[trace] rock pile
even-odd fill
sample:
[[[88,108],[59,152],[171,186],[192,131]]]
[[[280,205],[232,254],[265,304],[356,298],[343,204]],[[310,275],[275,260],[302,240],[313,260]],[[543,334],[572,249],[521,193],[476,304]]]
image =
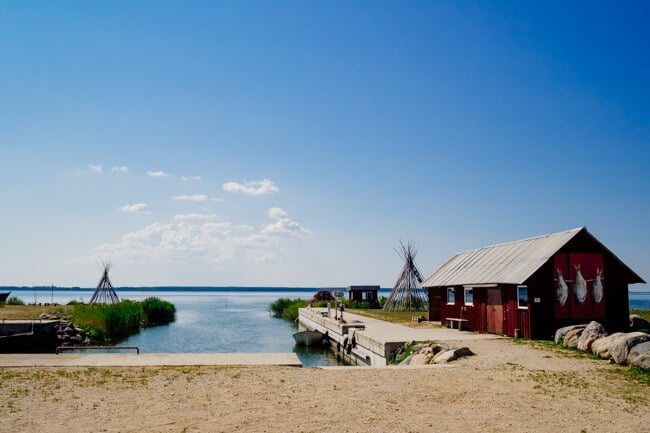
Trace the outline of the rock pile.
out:
[[[593,353],[604,359],[609,359],[618,364],[633,366],[650,371],[650,334],[643,332],[616,333],[609,335],[600,323],[593,321],[586,325],[574,325],[561,328],[556,331],[555,338],[555,343],[580,350],[589,353]]]
[[[70,322],[66,321],[62,321],[57,325],[55,326],[57,343],[60,346],[67,346],[88,345],[91,343],[91,339],[86,334],[84,330],[75,326]]]
[[[401,359],[411,345],[412,349],[410,354],[398,363],[401,366],[412,365],[440,364],[453,361],[461,357],[473,355],[473,353],[469,348],[465,347],[452,349],[445,345],[433,343],[418,343],[413,342],[405,344],[396,355],[396,359]]]

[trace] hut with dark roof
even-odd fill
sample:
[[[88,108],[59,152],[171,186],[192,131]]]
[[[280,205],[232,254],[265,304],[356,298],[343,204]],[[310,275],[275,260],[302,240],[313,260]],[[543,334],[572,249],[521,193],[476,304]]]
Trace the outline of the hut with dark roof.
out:
[[[571,324],[600,321],[610,332],[627,329],[629,320],[628,285],[646,282],[618,258],[583,227],[572,230],[476,249],[456,254],[420,284],[429,293],[429,319],[475,331],[538,339],[551,338],[557,328]]]

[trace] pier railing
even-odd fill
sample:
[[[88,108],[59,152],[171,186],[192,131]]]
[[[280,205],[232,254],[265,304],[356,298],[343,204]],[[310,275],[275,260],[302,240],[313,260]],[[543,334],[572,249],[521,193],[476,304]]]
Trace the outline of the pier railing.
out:
[[[60,346],[56,348],[55,352],[57,355],[61,352],[65,351],[80,350],[135,350],[138,355],[140,354],[140,349],[136,346]]]

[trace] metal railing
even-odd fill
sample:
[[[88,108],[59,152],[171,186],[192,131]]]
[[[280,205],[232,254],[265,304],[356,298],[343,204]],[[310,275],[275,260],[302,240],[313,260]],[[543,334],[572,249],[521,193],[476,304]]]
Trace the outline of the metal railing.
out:
[[[60,346],[55,349],[55,353],[58,355],[61,352],[65,351],[78,350],[135,350],[138,355],[140,354],[140,349],[136,346]]]

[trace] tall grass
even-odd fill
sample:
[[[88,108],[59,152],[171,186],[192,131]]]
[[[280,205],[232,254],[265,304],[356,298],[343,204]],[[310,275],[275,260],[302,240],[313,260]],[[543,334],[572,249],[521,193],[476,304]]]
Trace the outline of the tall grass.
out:
[[[77,304],[73,306],[72,313],[72,318],[74,323],[87,331],[93,339],[102,340],[119,340],[138,332],[143,317],[141,305],[132,301],[126,300],[119,303],[113,304]]]
[[[151,297],[146,299],[141,303],[145,324],[147,326],[153,326],[170,323],[170,322],[174,321],[176,309],[174,305],[166,301],[161,300],[156,297]]]
[[[296,320],[298,317],[298,309],[307,306],[308,303],[309,302],[301,299],[280,298],[270,304],[269,308],[272,314],[276,317],[280,317],[289,320]]]
[[[139,332],[141,326],[149,326],[166,324],[174,320],[175,308],[173,304],[156,298],[148,298],[141,302],[125,300],[115,304],[72,304],[72,321],[87,332],[93,340],[100,341],[104,340],[117,341]]]

